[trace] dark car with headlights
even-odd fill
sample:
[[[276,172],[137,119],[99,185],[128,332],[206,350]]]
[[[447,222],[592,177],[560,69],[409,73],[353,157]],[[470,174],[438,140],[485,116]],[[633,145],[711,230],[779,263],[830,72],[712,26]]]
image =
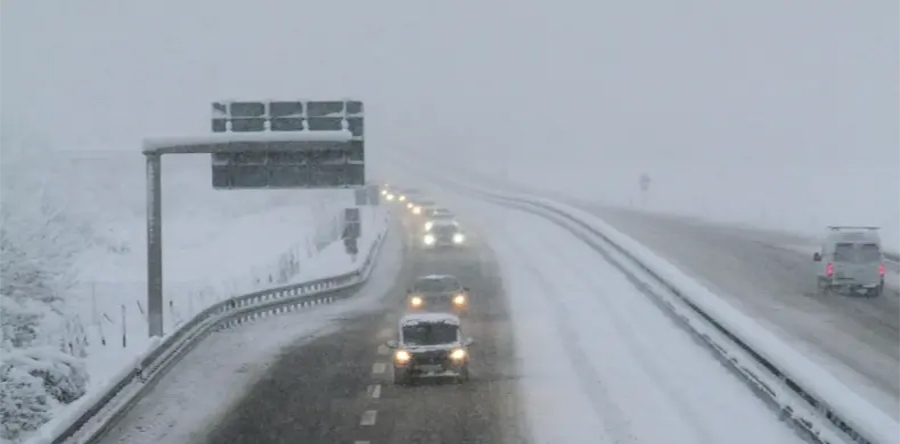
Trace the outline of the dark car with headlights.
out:
[[[461,248],[466,245],[467,238],[459,223],[454,220],[447,220],[435,219],[427,222],[423,227],[427,229],[422,236],[422,247],[428,250],[441,250]]]
[[[451,312],[462,315],[468,311],[469,301],[469,289],[463,285],[455,276],[434,274],[420,277],[415,280],[412,287],[407,290],[407,311],[414,311]]]
[[[470,338],[463,337],[460,319],[455,315],[448,313],[417,313],[404,316],[399,322],[397,339],[388,341],[387,346],[393,350],[392,358],[393,366],[393,383],[400,385],[409,384],[414,378],[437,377],[448,377],[460,382],[469,380],[469,357],[468,348],[474,341]]]

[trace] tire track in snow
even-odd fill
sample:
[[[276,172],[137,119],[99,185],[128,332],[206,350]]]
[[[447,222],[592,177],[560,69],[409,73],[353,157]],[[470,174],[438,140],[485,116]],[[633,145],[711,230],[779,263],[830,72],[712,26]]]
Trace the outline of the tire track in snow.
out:
[[[601,421],[609,438],[614,442],[623,444],[628,443],[638,444],[640,442],[631,429],[631,421],[628,417],[618,406],[612,398],[600,373],[594,366],[584,350],[576,339],[581,337],[573,327],[575,325],[567,308],[552,296],[557,294],[557,289],[545,278],[545,272],[536,267],[531,261],[522,260],[519,264],[531,271],[532,275],[544,290],[540,292],[553,309],[554,324],[561,338],[570,338],[574,340],[563,340],[562,344],[577,376],[581,381],[581,385],[585,390],[595,414]],[[508,244],[518,251],[520,258],[530,258],[530,253],[513,239],[507,238]]]
[[[716,439],[709,434],[703,418],[690,403],[684,402],[684,393],[672,385],[671,373],[680,369],[680,365],[670,365],[663,367],[666,362],[659,357],[667,353],[667,349],[653,343],[650,335],[636,331],[633,323],[625,322],[626,319],[637,319],[646,318],[646,312],[619,297],[611,291],[607,282],[601,282],[596,270],[587,267],[588,262],[571,257],[577,252],[559,248],[558,244],[550,243],[549,249],[555,252],[553,256],[568,265],[567,269],[597,290],[592,301],[602,306],[598,311],[607,314],[606,319],[610,320],[620,334],[620,338],[624,340],[631,355],[640,366],[653,380],[661,392],[673,406],[673,410],[698,436],[702,443],[718,443]],[[673,324],[673,331],[677,334],[688,334],[679,330]],[[646,304],[650,310],[659,310],[654,305]],[[645,297],[634,291],[631,295]],[[619,270],[610,270],[611,273],[619,273]],[[596,255],[603,255],[598,252],[590,251]],[[604,257],[593,260],[608,260]],[[637,290],[643,292],[638,283]],[[671,360],[668,364],[678,361]],[[585,248],[591,248],[586,243]]]
[[[599,253],[577,236],[541,217],[506,209],[521,223],[507,225],[502,232],[504,244],[508,244],[508,256],[517,258],[516,263],[537,289],[533,297],[546,300],[543,319],[552,323],[562,340],[560,347],[572,364],[574,376],[594,414],[613,442],[632,443],[690,442],[716,444],[723,442],[799,442],[800,438],[774,416],[766,404],[754,397],[740,381],[665,312]]]

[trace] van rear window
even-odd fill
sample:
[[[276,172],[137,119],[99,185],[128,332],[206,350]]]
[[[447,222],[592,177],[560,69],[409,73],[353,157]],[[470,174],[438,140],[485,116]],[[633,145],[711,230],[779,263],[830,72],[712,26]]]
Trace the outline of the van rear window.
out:
[[[834,259],[836,262],[857,263],[881,262],[881,253],[877,244],[873,243],[837,243],[835,247]]]
[[[881,257],[881,253],[878,245],[873,243],[867,243],[865,244],[858,244],[859,247],[858,250],[860,262],[880,262],[882,258]]]

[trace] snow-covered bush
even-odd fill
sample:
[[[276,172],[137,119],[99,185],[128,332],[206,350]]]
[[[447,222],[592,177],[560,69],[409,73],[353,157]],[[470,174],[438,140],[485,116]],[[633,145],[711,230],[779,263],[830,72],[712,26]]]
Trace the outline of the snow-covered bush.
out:
[[[44,381],[40,378],[32,375],[24,368],[9,361],[10,350],[3,350],[4,357],[0,365],[0,425],[0,439],[7,440],[17,440],[29,432],[34,431],[50,419],[54,405],[44,386]]]
[[[89,243],[90,227],[66,206],[65,185],[47,164],[48,153],[39,149],[27,150],[4,141],[0,155],[0,413],[2,421],[0,439],[17,440],[49,420],[58,405],[72,402],[84,394],[87,386],[87,374],[82,360],[63,352],[63,344],[68,343],[65,316],[65,293],[74,281],[73,266],[76,254]]]

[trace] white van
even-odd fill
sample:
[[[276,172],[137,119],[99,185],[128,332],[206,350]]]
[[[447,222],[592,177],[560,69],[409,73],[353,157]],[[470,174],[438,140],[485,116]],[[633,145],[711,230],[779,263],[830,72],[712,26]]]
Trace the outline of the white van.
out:
[[[884,266],[881,241],[877,227],[841,226],[829,226],[820,252],[815,252],[813,258],[817,275],[817,286],[820,293],[843,291],[850,294],[863,293],[872,297],[880,296],[884,287]]]

